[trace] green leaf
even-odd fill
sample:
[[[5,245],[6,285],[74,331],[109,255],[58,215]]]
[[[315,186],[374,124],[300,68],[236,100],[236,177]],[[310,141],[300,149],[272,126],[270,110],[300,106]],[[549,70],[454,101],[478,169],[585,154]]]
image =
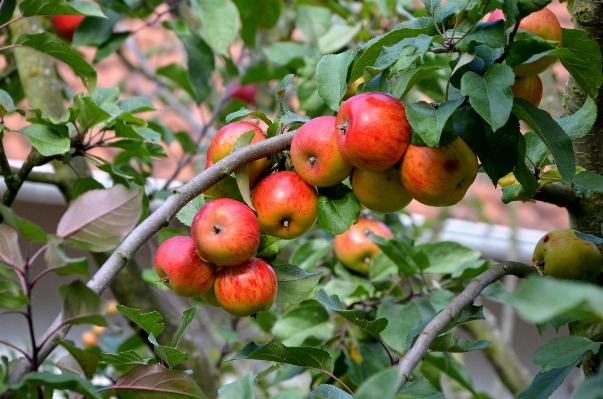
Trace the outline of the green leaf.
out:
[[[583,381],[574,394],[573,399],[603,399],[603,394],[601,391],[601,386],[603,386],[603,368],[599,368],[598,374],[590,377]]]
[[[462,364],[449,354],[439,353],[428,353],[423,360],[444,373],[451,378],[459,383],[463,387],[476,394],[471,377]]]
[[[75,48],[85,45],[98,47],[111,40],[113,35],[113,29],[116,23],[122,18],[122,14],[107,8],[101,8],[106,17],[98,17],[90,16],[86,18],[85,23],[81,23],[76,29],[73,36],[72,45]]]
[[[328,29],[330,24],[331,12],[327,7],[307,5],[301,4],[296,9],[296,25],[308,39],[311,45],[315,47],[318,45],[318,41],[321,36],[323,36]]]
[[[316,50],[309,46],[300,43],[292,42],[276,42],[262,48],[262,50],[267,59],[277,66],[283,66],[288,64],[295,59],[316,55]]]
[[[5,224],[0,224],[0,261],[6,263],[11,266],[21,268],[25,265],[25,263],[20,249],[18,233],[15,229]]]
[[[321,229],[327,233],[334,235],[341,234],[348,230],[350,226],[356,223],[360,214],[361,206],[357,199],[350,188],[343,184],[319,189],[318,208],[318,222]]]
[[[263,259],[270,263],[272,263],[277,257],[279,253],[279,238],[265,235],[260,236],[260,242],[255,256],[259,258]]]
[[[406,383],[402,388],[398,394],[397,399],[445,399],[444,395],[433,386],[426,378],[421,376],[411,382]]]
[[[219,389],[218,394],[218,399],[254,399],[253,376],[250,374],[244,377],[226,385]]]
[[[599,342],[594,342],[582,336],[566,336],[553,339],[545,344],[534,352],[531,359],[533,363],[542,367],[542,372],[545,373],[554,369],[563,368],[584,358],[588,352],[597,354],[602,344]]]
[[[575,234],[578,237],[584,240],[592,242],[598,245],[603,244],[603,238],[598,237],[594,235],[582,233],[583,232],[576,231]]]
[[[574,187],[582,193],[586,198],[590,197],[591,191],[603,192],[603,176],[593,172],[587,171],[582,171],[575,176],[574,181]]]
[[[61,360],[66,358],[74,361],[81,370],[80,370],[83,374],[79,376],[84,376],[89,379],[91,379],[96,370],[97,367],[100,360],[96,354],[90,352],[76,347],[72,341],[56,338],[55,342],[59,343],[62,347],[68,351],[69,355],[62,359]],[[57,365],[61,362],[60,360]]]
[[[72,258],[65,253],[63,246],[63,240],[54,235],[49,235],[48,246],[44,254],[44,258],[47,268],[50,268],[56,274],[60,276],[70,276],[75,274],[90,278],[90,274],[88,270],[88,258],[82,257]]]
[[[323,56],[316,66],[316,78],[318,93],[320,97],[330,109],[337,111],[341,105],[341,101],[346,93],[347,87],[347,74],[355,53],[349,50],[339,54],[332,54]]]
[[[278,108],[277,115],[280,117],[284,115],[285,111],[283,105],[286,90],[292,81],[294,76],[293,74],[288,74],[281,80],[276,90],[276,97]]]
[[[564,181],[572,183],[575,173],[575,157],[571,140],[567,134],[561,128],[558,123],[554,121],[548,112],[541,110],[522,98],[514,98],[513,109],[513,113],[520,119],[526,122],[546,145],[556,161],[557,167]]]
[[[331,357],[328,352],[321,349],[308,347],[285,347],[279,340],[275,339],[266,344],[258,344],[252,341],[234,356],[232,360],[250,359],[257,360],[264,360],[295,365],[329,372],[333,372],[334,365]]]
[[[156,337],[163,331],[164,326],[162,322],[163,320],[162,316],[157,312],[155,311],[147,313],[142,313],[137,309],[130,308],[122,305],[117,305],[117,310],[122,314],[128,318],[135,323],[149,334],[151,334]]]
[[[360,23],[350,26],[344,23],[336,23],[331,25],[328,31],[318,39],[318,48],[322,54],[336,53],[351,42],[361,29],[363,27]]]
[[[199,308],[194,306],[185,310],[182,315],[182,321],[175,334],[173,338],[171,346],[176,349],[184,332],[197,315]]]
[[[514,175],[521,185],[524,193],[527,197],[532,197],[539,187],[539,183],[535,176],[533,171],[526,165],[526,141],[524,136],[520,134],[518,145],[518,157],[517,162],[513,170]]]
[[[272,124],[272,121],[268,118],[264,112],[260,111],[254,111],[243,107],[239,110],[235,112],[229,114],[225,120],[227,124],[239,118],[251,115],[256,117],[260,119],[264,122],[269,126]]]
[[[411,329],[419,324],[421,320],[421,315],[419,306],[413,301],[400,305],[395,304],[393,299],[390,297],[385,299],[381,305],[377,309],[376,317],[381,318],[385,318],[388,322],[387,326],[381,333],[381,337],[385,343],[397,352],[402,353],[406,351],[406,347],[405,343],[408,335]]]
[[[499,21],[489,22],[481,22],[477,24],[475,28],[470,31],[463,39],[456,44],[457,48],[461,50],[469,50],[477,43],[482,43],[492,48],[497,48],[504,47],[507,43],[507,37],[504,26],[504,21],[500,20]]]
[[[103,316],[106,312],[107,304],[95,293],[83,283],[79,279],[69,284],[63,285],[59,288],[59,295],[62,305],[62,323],[73,325],[84,324],[91,324],[108,327],[108,324]]]
[[[332,385],[324,384],[320,385],[311,392],[310,391],[309,399],[352,399],[352,396],[346,392]]]
[[[406,113],[409,122],[415,131],[428,146],[435,147],[439,145],[442,132],[446,124],[451,116],[464,101],[463,97],[458,99],[443,102],[436,109],[426,102],[423,101],[406,105]]]
[[[315,299],[326,308],[337,313],[353,324],[358,326],[375,336],[379,335],[387,326],[389,320],[382,318],[372,321],[367,320],[362,310],[346,310],[343,306],[337,295],[329,296],[322,288],[315,293]]]
[[[270,366],[259,373],[253,378],[253,384],[256,385],[261,381],[263,380],[269,375],[276,371],[277,371],[284,367],[279,363],[275,363]]]
[[[169,397],[171,399],[206,399],[205,395],[195,382],[192,377],[183,371],[169,370],[158,364],[152,365],[141,365],[132,369],[118,379],[114,385],[102,389],[107,391],[112,390],[117,391],[122,399],[135,399],[143,397],[146,399],[160,399]]]
[[[56,130],[44,125],[36,124],[32,124],[20,129],[21,135],[27,138],[38,152],[44,156],[51,156],[63,154],[68,151],[69,151],[71,143],[69,137],[64,136]]]
[[[391,94],[399,99],[403,99],[414,86],[424,78],[434,72],[443,68],[439,66],[421,66],[417,68],[412,68],[402,72],[394,84],[391,89]]]
[[[322,258],[324,258],[330,251],[333,245],[331,241],[319,238],[317,239],[312,239],[298,247],[293,251],[289,259],[289,263],[295,265],[301,269],[307,271],[312,270]]]
[[[84,178],[79,178],[75,181],[73,185],[72,198],[74,199],[84,193],[88,191],[99,189],[104,189],[103,185],[92,177],[82,177]]]
[[[396,385],[394,382],[397,378],[400,370],[396,367],[392,367],[381,371],[371,376],[359,386],[354,396],[355,399],[372,399],[376,398],[385,399],[393,399],[396,395]]]
[[[95,69],[89,64],[86,61],[81,54],[55,35],[48,33],[40,33],[36,34],[22,34],[15,40],[14,44],[20,46],[29,47],[46,54],[63,62],[72,68],[75,73],[81,80],[83,84],[90,92],[94,91],[96,86],[97,76]]]
[[[597,286],[577,281],[563,280],[557,280],[550,278],[529,278],[521,287],[507,298],[508,302],[514,307],[522,318],[533,323],[544,323],[560,315],[581,318],[603,318],[603,289]]]
[[[6,91],[0,89],[0,116],[4,117],[5,115],[13,112],[17,112],[23,116],[25,116],[24,111],[16,107],[12,98]]]
[[[562,29],[562,38],[563,48],[574,54],[574,57],[559,57],[562,64],[585,92],[592,98],[596,98],[603,79],[601,53],[597,42],[586,32],[579,29]]]
[[[96,3],[82,0],[55,0],[51,1],[47,0],[23,0],[19,5],[19,7],[23,16],[45,15],[83,15],[101,17],[105,17],[99,6]]]
[[[544,399],[549,398],[552,393],[560,386],[569,374],[581,361],[577,361],[564,368],[555,369],[545,373],[541,372],[538,373],[528,388],[520,393],[515,399]]]
[[[46,390],[46,392],[51,394],[55,390],[67,390],[72,392],[79,393],[87,397],[94,399],[103,399],[91,382],[75,375],[67,373],[63,374],[56,374],[48,372],[30,372],[17,384],[10,384],[9,389],[23,392],[22,388],[31,387],[38,387],[43,386]],[[30,397],[27,395],[24,397]]]
[[[429,347],[430,351],[441,352],[445,352],[462,353],[471,351],[484,349],[489,346],[492,342],[481,340],[472,342],[462,339],[455,339],[453,333],[448,333],[436,337]]]
[[[187,53],[187,59],[188,75],[195,94],[195,99],[198,105],[205,100],[211,93],[211,88],[209,84],[209,80],[214,67],[214,58],[212,50],[201,37],[194,33],[185,34],[178,35]]]
[[[132,96],[117,102],[117,105],[122,108],[123,112],[128,112],[133,114],[151,111],[155,111],[156,109],[154,105],[149,100],[144,97],[136,96]]]
[[[306,339],[310,337],[314,337],[320,340],[328,340],[333,337],[334,329],[334,324],[329,322],[329,314],[323,306],[313,301],[306,301],[298,307],[291,309],[277,320],[272,329],[272,332],[276,338],[281,339],[283,344],[287,346],[298,346],[303,345]]]
[[[119,366],[124,365],[147,364],[144,360],[136,351],[132,350],[127,351],[118,353],[119,354],[105,353],[101,353],[101,362],[105,364],[112,365],[117,365]]]
[[[471,71],[465,73],[461,79],[461,91],[463,95],[469,96],[470,104],[475,110],[492,128],[495,131],[502,127],[507,123],[513,104],[513,98],[510,87],[515,81],[515,76],[512,70],[509,66],[501,64],[494,64],[489,68],[485,78]]]
[[[18,231],[27,241],[44,243],[48,242],[48,236],[42,228],[31,222],[16,215],[12,209],[0,204],[0,213],[6,222],[18,230]]]
[[[16,282],[5,280],[0,280],[0,308],[11,310],[18,310],[30,302],[27,297]]]
[[[98,124],[113,117],[97,104],[91,96],[79,92],[73,99],[73,105],[70,110],[73,114],[77,115],[77,120],[79,124],[81,131],[84,132]]]
[[[204,197],[200,195],[195,198],[186,205],[177,213],[177,217],[180,222],[189,227],[191,226],[194,217],[198,211],[205,203]]]
[[[173,63],[157,69],[156,71],[156,75],[165,77],[173,81],[180,87],[186,91],[192,98],[196,98],[195,92],[192,85],[191,80],[186,69],[182,65],[178,63]]]
[[[587,97],[582,107],[572,115],[556,119],[556,121],[569,137],[574,142],[586,136],[591,130],[596,120],[597,112],[597,107],[594,101],[589,97]]]
[[[153,349],[156,355],[162,359],[165,364],[171,369],[177,365],[188,360],[189,354],[176,349],[171,347],[158,345],[155,344]]]
[[[197,14],[201,22],[201,36],[212,48],[215,52],[224,56],[230,57],[229,47],[233,44],[237,36],[240,20],[239,10],[231,0],[195,0]]]
[[[391,261],[397,265],[400,274],[404,276],[412,276],[420,271],[420,266],[415,261],[409,252],[410,247],[405,247],[404,242],[391,239],[384,238],[373,234],[369,234],[369,238],[376,244]]]
[[[464,264],[479,259],[480,255],[478,251],[469,248],[455,242],[443,241],[442,242],[421,244],[416,247],[417,250],[424,250],[428,257],[430,266],[423,270],[428,273],[450,274],[457,272],[459,268],[463,268]]]
[[[276,301],[278,303],[290,303],[292,304],[299,303],[308,298],[320,279],[322,273],[308,273],[293,265],[275,265],[273,268],[277,276],[278,290]]]

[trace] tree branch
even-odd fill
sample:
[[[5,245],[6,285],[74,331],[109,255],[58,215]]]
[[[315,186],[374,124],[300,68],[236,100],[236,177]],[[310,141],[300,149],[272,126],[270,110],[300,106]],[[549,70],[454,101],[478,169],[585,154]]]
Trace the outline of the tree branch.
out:
[[[396,393],[400,390],[406,382],[413,371],[429,349],[429,347],[439,333],[462,312],[462,310],[474,302],[478,295],[489,285],[506,275],[514,275],[518,277],[523,278],[531,274],[537,274],[536,268],[517,262],[503,262],[477,276],[454,300],[428,323],[417,339],[415,343],[400,362],[400,367]]]
[[[567,185],[555,183],[543,185],[533,197],[534,200],[548,203],[569,209],[576,207],[582,197],[575,189]]]

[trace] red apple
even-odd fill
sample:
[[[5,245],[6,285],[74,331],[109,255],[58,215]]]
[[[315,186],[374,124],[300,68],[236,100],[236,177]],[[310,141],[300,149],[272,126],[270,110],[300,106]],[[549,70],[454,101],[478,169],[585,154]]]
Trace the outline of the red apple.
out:
[[[488,22],[494,22],[498,20],[506,20],[503,11],[500,9],[495,9],[486,20]]]
[[[274,173],[261,180],[252,193],[252,203],[257,213],[262,231],[269,235],[284,239],[292,239],[300,236],[310,230],[317,220],[318,195],[315,188],[307,183],[294,172],[288,171]]]
[[[515,82],[510,88],[512,92],[514,97],[522,98],[528,101],[534,105],[539,107],[543,94],[543,86],[542,81],[538,75],[532,75],[530,76],[520,77],[516,77]]]
[[[414,199],[423,204],[433,206],[450,206],[459,202],[464,196],[467,190],[476,178],[478,167],[477,157],[460,136],[448,144],[440,147],[434,147],[409,145],[402,161],[402,165],[400,170],[402,183],[408,192]]]
[[[406,190],[402,184],[400,177],[400,171],[396,168],[392,167],[383,171],[377,172],[366,171],[361,169],[355,168],[352,173],[351,178],[351,185],[354,193],[359,202],[367,208],[378,212],[385,213],[395,212],[405,207],[412,201],[412,197]]]
[[[264,132],[255,124],[244,120],[239,122],[233,122],[226,125],[219,130],[214,137],[207,151],[209,158],[213,164],[230,154],[234,145],[239,137],[250,130],[254,130],[255,134],[250,143],[256,143],[265,139]],[[270,166],[271,162],[267,157],[248,163],[249,182],[250,186],[253,186],[266,169]]]
[[[258,258],[251,258],[249,261],[237,266],[220,269],[216,278],[214,289],[217,300],[224,310],[238,317],[245,317],[270,308],[275,301],[278,289],[277,284],[277,278],[275,272],[269,264],[263,260]]]
[[[356,95],[345,101],[337,113],[336,122],[339,132],[337,142],[342,155],[349,163],[358,168],[371,171],[381,171],[391,167],[400,160],[409,143],[411,134],[411,127],[407,120],[404,106],[400,100],[386,93],[372,92]]]
[[[332,186],[341,182],[350,175],[353,167],[343,157],[337,144],[338,130],[336,126],[336,118],[332,116],[321,116],[311,120],[299,128],[293,139],[290,149],[291,162],[296,172],[303,180],[312,185],[320,187]]]
[[[195,245],[201,257],[206,260],[219,266],[234,266],[247,261],[256,253],[260,240],[260,226],[254,213],[247,205],[229,198],[220,198],[206,204],[199,209],[193,219],[191,226],[191,234]]]
[[[213,285],[216,273],[215,266],[202,260],[197,253],[193,240],[187,236],[176,236],[168,239],[161,244],[156,253],[154,260],[154,267],[159,277],[178,295],[185,297],[193,297],[202,295],[208,291]]]
[[[61,36],[67,40],[71,42],[73,38],[74,32],[86,16],[72,15],[54,15],[56,16],[51,16],[51,20],[54,26],[57,33]]]
[[[238,82],[234,82],[229,88],[228,93],[229,98],[237,99],[241,100],[245,102],[249,105],[255,104],[258,92],[257,85],[253,83],[242,85]]]
[[[363,273],[368,273],[372,262],[374,258],[381,250],[375,243],[368,238],[368,234],[374,234],[381,237],[388,238],[393,238],[393,235],[388,227],[383,223],[379,221],[366,219],[360,219],[357,223],[353,225],[344,233],[335,237],[334,242],[334,248],[337,258],[348,268],[355,271]]]

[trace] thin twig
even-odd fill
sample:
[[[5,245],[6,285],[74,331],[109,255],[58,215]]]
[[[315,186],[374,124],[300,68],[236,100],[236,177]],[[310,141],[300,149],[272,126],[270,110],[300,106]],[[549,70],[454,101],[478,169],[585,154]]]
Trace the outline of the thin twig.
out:
[[[15,350],[24,355],[27,360],[31,362],[32,360],[28,353],[9,342],[2,340],[0,340],[0,344],[2,344]]]

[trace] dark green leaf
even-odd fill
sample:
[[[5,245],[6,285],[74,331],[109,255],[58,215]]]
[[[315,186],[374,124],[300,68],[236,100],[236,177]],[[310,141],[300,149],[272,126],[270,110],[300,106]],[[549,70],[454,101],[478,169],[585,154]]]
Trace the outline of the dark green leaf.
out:
[[[573,53],[575,57],[560,58],[562,64],[581,87],[590,97],[595,98],[598,96],[598,91],[603,81],[601,52],[597,43],[588,33],[583,30],[577,29],[562,29],[563,34],[562,38],[563,48],[568,50]]]
[[[68,373],[62,374],[56,374],[48,372],[30,372],[17,384],[10,384],[9,389],[22,392],[22,388],[29,387],[36,387],[43,386],[46,390],[46,392],[51,393],[55,390],[67,390],[73,392],[79,393],[93,399],[102,399],[101,395],[100,395],[90,381]],[[22,397],[29,397],[28,395]]]
[[[572,115],[557,119],[556,121],[571,139],[574,142],[587,135],[590,131],[595,122],[597,113],[597,107],[594,101],[589,97],[587,97],[582,107]]]
[[[77,117],[81,131],[84,132],[96,125],[111,118],[111,115],[108,113],[97,104],[91,96],[81,93],[73,97],[73,105],[70,109]]]
[[[175,334],[173,338],[171,346],[176,349],[184,332],[197,315],[199,308],[194,306],[182,312],[182,321]]]
[[[101,353],[101,362],[106,364],[113,365],[126,365],[143,364],[147,364],[144,360],[138,353],[133,350],[128,350],[130,351],[121,352],[117,354],[107,353]]]
[[[352,399],[352,396],[346,392],[332,385],[324,384],[320,385],[311,392],[310,391],[309,399]]]
[[[436,337],[429,347],[430,351],[441,352],[447,352],[460,353],[484,349],[489,346],[492,342],[481,340],[472,342],[462,339],[455,339],[453,333],[448,333]]]
[[[330,108],[335,111],[339,109],[342,99],[346,93],[347,87],[347,73],[354,56],[354,52],[349,50],[339,54],[332,54],[323,56],[316,66],[316,78],[318,90],[318,94],[325,103]]]
[[[568,375],[580,361],[578,361],[563,368],[555,369],[545,373],[539,372],[534,379],[529,387],[518,395],[516,399],[544,399],[549,398],[552,393],[560,386]]]
[[[121,19],[122,15],[119,13],[107,8],[102,8],[102,11],[107,17],[96,17],[90,16],[85,19],[85,22],[80,24],[76,29],[73,36],[72,46],[76,48],[83,45],[94,46],[100,46],[107,41],[110,40],[113,34],[113,29],[116,23]]]
[[[173,63],[157,69],[156,71],[156,75],[165,77],[171,80],[177,84],[188,93],[191,97],[196,98],[196,96],[189,76],[187,70],[183,66],[178,63]]]
[[[86,61],[80,53],[73,49],[62,40],[50,33],[39,33],[37,34],[22,34],[16,38],[15,45],[29,47],[46,54],[61,61],[70,66],[73,70],[80,78],[85,87],[91,92],[95,90],[97,78],[96,70],[89,64]]]
[[[419,377],[411,382],[406,383],[402,388],[398,394],[397,399],[445,399],[444,395],[439,391],[424,377]]]
[[[301,269],[307,271],[311,270],[316,266],[318,262],[328,254],[332,247],[332,242],[325,239],[318,238],[316,239],[312,239],[298,247],[293,251],[289,259],[289,263],[295,265]]]
[[[520,134],[518,145],[518,157],[517,162],[513,170],[513,174],[522,187],[523,191],[526,196],[532,197],[539,187],[539,183],[535,176],[533,171],[526,165],[526,141],[524,136]]]
[[[69,356],[78,364],[84,374],[85,378],[91,379],[96,369],[100,359],[96,354],[81,349],[76,347],[72,341],[58,339],[54,342],[57,342],[64,348],[69,352]]]
[[[399,274],[406,276],[412,276],[420,271],[420,266],[415,261],[408,251],[409,248],[405,248],[403,242],[392,239],[387,239],[373,234],[369,234],[369,238],[375,243],[392,262],[396,264],[399,270]]]
[[[212,51],[204,40],[195,33],[190,33],[186,35],[178,35],[184,46],[188,56],[187,63],[189,78],[195,94],[195,98],[198,104],[205,100],[211,92],[211,88],[208,83],[214,68],[214,59]]]
[[[588,352],[595,354],[598,352],[602,344],[598,342],[594,342],[582,336],[566,336],[553,339],[545,344],[534,352],[531,359],[533,363],[542,367],[542,372],[545,373],[554,369],[563,368],[584,358]]]
[[[575,158],[572,143],[570,138],[552,118],[548,112],[541,110],[524,99],[518,98],[514,98],[513,109],[513,113],[520,119],[526,122],[538,135],[541,140],[545,143],[555,159],[559,171],[564,181],[572,183],[575,173]]]
[[[216,53],[230,57],[229,47],[233,44],[237,36],[240,20],[238,9],[231,0],[197,0],[194,4],[201,23],[201,36],[212,48]]]
[[[165,364],[171,369],[177,365],[188,360],[189,354],[168,346],[154,345],[154,351],[158,357],[162,359]]]
[[[69,1],[65,0],[55,0],[51,1],[45,0],[25,0],[19,3],[19,7],[23,16],[44,15],[84,15],[100,17],[105,17],[99,6],[95,3],[87,1],[77,0],[73,0]]]
[[[343,306],[337,295],[329,296],[322,288],[316,292],[315,297],[316,300],[325,307],[337,313],[353,324],[354,324],[376,336],[382,332],[387,326],[389,320],[382,318],[372,321],[368,321],[362,310],[346,310]]]
[[[480,255],[478,251],[469,248],[455,242],[445,241],[434,243],[426,243],[416,246],[417,250],[424,250],[428,257],[430,266],[423,270],[426,272],[444,274],[456,273],[460,269],[464,268],[467,263],[479,259]]]
[[[477,43],[481,43],[493,48],[505,47],[507,40],[507,36],[504,27],[504,21],[500,20],[499,21],[478,23],[475,28],[468,33],[461,41],[456,44],[457,48],[461,50],[469,50]]]
[[[462,386],[475,394],[475,391],[471,377],[463,365],[457,361],[454,357],[449,354],[437,353],[428,353],[424,360],[432,366],[443,372],[448,376],[459,383]]]
[[[95,293],[83,283],[79,279],[67,285],[62,285],[59,289],[59,295],[62,305],[62,323],[73,325],[82,324],[93,324],[107,327],[108,324],[103,316],[106,312],[107,304]]]
[[[16,228],[19,232],[27,241],[45,243],[48,241],[48,236],[41,227],[31,222],[16,215],[12,209],[0,204],[0,213],[6,222]]]
[[[461,80],[461,90],[462,94],[469,97],[470,103],[475,110],[492,128],[495,131],[502,127],[507,123],[513,104],[513,98],[510,87],[515,81],[515,76],[512,70],[509,66],[501,64],[494,64],[489,68],[485,78],[473,72],[468,72],[464,74]]]
[[[319,189],[318,210],[318,223],[322,230],[329,234],[335,235],[344,233],[351,226],[357,222],[361,208],[362,207],[350,188],[343,184]]]
[[[263,259],[270,263],[274,261],[277,257],[279,252],[279,244],[280,239],[272,236],[262,235],[260,238],[260,242],[255,256],[259,258]]]
[[[406,105],[406,114],[409,122],[415,131],[428,146],[435,147],[440,144],[440,138],[443,130],[450,117],[463,102],[465,100],[461,98],[454,100],[442,102],[437,109],[436,109],[429,104],[423,101]]]
[[[314,337],[320,340],[328,340],[333,337],[334,327],[333,323],[329,322],[329,314],[324,307],[314,301],[306,301],[299,306],[290,310],[278,319],[272,328],[272,332],[276,338],[281,339],[284,345],[289,346],[298,346],[303,345],[306,339],[310,337]]]
[[[381,333],[381,337],[385,343],[398,352],[402,353],[406,351],[405,343],[409,332],[412,328],[419,324],[421,319],[421,314],[419,306],[414,302],[411,301],[405,304],[399,305],[395,304],[393,298],[388,298],[378,307],[376,316],[379,318],[385,318],[388,322],[387,326]]]
[[[120,313],[127,317],[148,333],[157,336],[163,331],[164,325],[161,323],[163,319],[159,313],[155,311],[147,313],[142,313],[137,309],[129,308],[122,305],[117,305],[117,308]]]
[[[601,386],[603,386],[603,368],[599,368],[599,371],[597,375],[587,378],[578,388],[573,397],[573,399],[603,399],[603,393],[601,390]]]
[[[204,197],[200,195],[195,198],[186,205],[177,213],[177,217],[180,222],[189,227],[191,226],[194,217],[198,211],[205,203]]]
[[[236,119],[251,115],[256,117],[260,119],[264,122],[269,126],[273,123],[262,111],[257,111],[250,110],[246,108],[241,108],[240,110],[232,113],[228,115],[225,119],[226,123],[230,123]]]
[[[590,191],[603,192],[603,176],[593,172],[587,171],[582,171],[574,176],[574,187],[581,192],[586,197],[590,197]]]
[[[91,177],[82,177],[84,178],[79,178],[74,182],[72,194],[72,198],[75,199],[80,195],[88,191],[99,189],[104,189],[104,186],[95,179]]]
[[[267,344],[258,344],[254,342],[250,342],[240,351],[234,356],[232,360],[248,359],[273,361],[281,363],[285,363],[329,372],[333,372],[333,361],[329,353],[321,349],[306,347],[286,347],[278,340],[274,340]]]
[[[434,72],[443,68],[439,66],[421,66],[421,67],[410,69],[402,72],[392,87],[391,92],[392,95],[402,100],[414,86],[424,78]]]
[[[394,382],[397,378],[400,370],[396,367],[391,367],[371,376],[359,386],[354,396],[355,399],[371,399],[375,398],[386,399],[393,399],[396,395],[396,385]]]
[[[27,297],[16,282],[5,280],[0,280],[0,308],[11,310],[19,310],[25,305],[29,303],[29,299]]]
[[[321,273],[308,273],[293,265],[276,265],[273,267],[276,274],[278,283],[278,292],[276,300],[277,303],[299,303],[308,298],[321,277]]]
[[[27,138],[36,149],[44,156],[50,156],[59,155],[69,151],[71,143],[69,137],[64,136],[57,131],[47,126],[38,124],[32,124],[20,129],[21,135]]]

